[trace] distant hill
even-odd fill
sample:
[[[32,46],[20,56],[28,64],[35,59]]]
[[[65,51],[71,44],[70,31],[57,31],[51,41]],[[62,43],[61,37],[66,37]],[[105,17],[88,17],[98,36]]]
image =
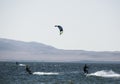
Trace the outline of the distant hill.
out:
[[[45,52],[43,53],[48,52],[46,53],[51,52],[58,49],[55,48],[41,43],[33,42],[26,42],[18,41],[7,39],[0,39],[0,51],[11,51],[22,52],[20,51],[25,52]]]
[[[19,41],[8,39],[0,38],[0,61],[45,61],[62,62],[70,62],[74,61],[78,62],[82,62],[85,61],[83,62],[91,61],[89,62],[95,61],[93,62],[106,61],[111,61],[120,62],[120,53],[119,51],[109,52],[111,51],[98,52],[92,51],[76,50],[64,50],[55,48],[51,46],[36,42],[27,42]]]

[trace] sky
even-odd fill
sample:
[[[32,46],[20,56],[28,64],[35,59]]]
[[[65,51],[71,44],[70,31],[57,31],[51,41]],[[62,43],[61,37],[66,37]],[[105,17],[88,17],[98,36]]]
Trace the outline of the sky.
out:
[[[120,51],[120,0],[0,0],[0,38],[5,38],[23,41],[28,42],[33,41],[43,43],[61,49],[78,50],[99,51]],[[53,26],[57,24],[62,26],[64,30],[63,34],[59,35],[59,29]]]

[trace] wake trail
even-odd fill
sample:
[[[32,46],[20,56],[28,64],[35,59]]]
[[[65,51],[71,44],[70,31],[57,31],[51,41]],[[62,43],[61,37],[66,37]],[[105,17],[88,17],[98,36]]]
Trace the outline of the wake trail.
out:
[[[27,66],[24,64],[19,64],[19,66]]]
[[[55,72],[33,72],[33,75],[59,75],[59,73]]]
[[[111,70],[100,70],[102,71],[98,71],[94,73],[87,74],[87,76],[96,76],[100,77],[113,78],[117,78],[115,77],[119,78],[120,76],[120,74],[117,73]]]

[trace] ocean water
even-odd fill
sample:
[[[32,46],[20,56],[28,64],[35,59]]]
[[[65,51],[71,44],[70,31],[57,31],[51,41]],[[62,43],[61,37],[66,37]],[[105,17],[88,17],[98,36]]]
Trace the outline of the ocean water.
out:
[[[15,62],[0,62],[0,84],[120,84],[120,64],[103,64],[93,63],[87,64],[89,67],[89,74],[85,75],[83,72],[83,68],[84,64],[82,63],[62,63],[40,62],[20,62],[19,66],[18,64],[17,66]],[[33,73],[32,75],[28,74],[25,70],[25,65],[29,65],[31,70]]]

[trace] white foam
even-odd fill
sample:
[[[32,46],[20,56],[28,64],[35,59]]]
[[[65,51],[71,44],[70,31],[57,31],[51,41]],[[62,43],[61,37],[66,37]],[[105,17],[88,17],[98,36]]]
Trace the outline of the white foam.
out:
[[[19,66],[27,66],[24,64],[19,64]]]
[[[59,75],[59,73],[55,72],[33,72],[34,75]]]
[[[120,74],[113,72],[115,71],[109,70],[100,70],[102,71],[98,71],[94,73],[88,74],[86,75],[89,76],[93,76],[106,77],[120,77]]]

